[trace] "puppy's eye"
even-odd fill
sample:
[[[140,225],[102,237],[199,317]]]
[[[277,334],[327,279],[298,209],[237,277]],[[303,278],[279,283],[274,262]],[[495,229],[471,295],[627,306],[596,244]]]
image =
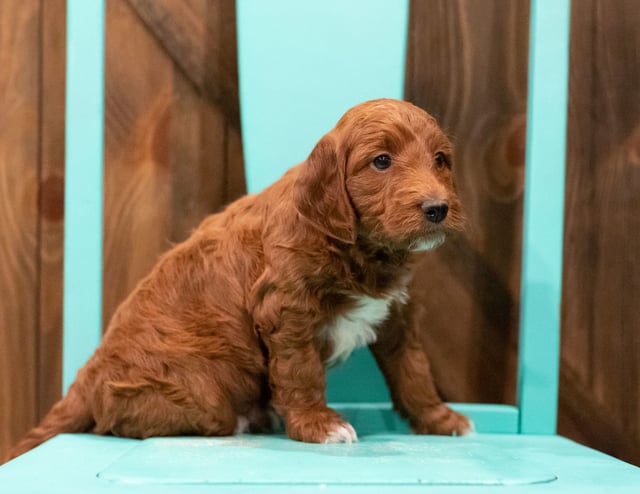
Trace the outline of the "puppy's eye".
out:
[[[450,167],[450,163],[446,155],[442,152],[437,152],[434,157],[435,166],[438,168]]]
[[[391,157],[388,155],[384,154],[376,157],[373,161],[373,164],[377,170],[385,170],[391,166]]]

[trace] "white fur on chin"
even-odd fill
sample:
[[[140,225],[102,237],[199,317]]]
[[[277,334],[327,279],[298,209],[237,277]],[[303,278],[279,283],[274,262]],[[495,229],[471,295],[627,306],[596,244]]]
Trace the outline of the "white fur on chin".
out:
[[[439,233],[432,235],[428,240],[422,240],[416,243],[411,249],[412,252],[421,252],[431,250],[436,248],[444,242],[446,237],[444,233]]]

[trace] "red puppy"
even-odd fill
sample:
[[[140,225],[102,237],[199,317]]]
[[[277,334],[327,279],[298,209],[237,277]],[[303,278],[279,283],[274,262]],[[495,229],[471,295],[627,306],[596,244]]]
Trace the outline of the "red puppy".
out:
[[[207,217],[189,239],[170,250],[116,311],[99,348],[79,373],[68,393],[11,453],[14,457],[61,432],[89,432],[139,438],[180,434],[231,435],[240,427],[254,431],[268,430],[270,405],[284,420],[289,438],[309,442],[355,442],[356,432],[339,414],[327,407],[325,399],[325,369],[346,359],[355,347],[369,345],[387,381],[396,408],[417,433],[464,434],[471,428],[467,418],[449,409],[437,396],[416,326],[412,325],[408,289],[416,252],[439,246],[450,231],[460,228],[462,219],[451,170],[451,144],[431,116],[407,102],[377,99],[352,108],[314,148],[309,158],[261,193],[243,197],[218,214]]]

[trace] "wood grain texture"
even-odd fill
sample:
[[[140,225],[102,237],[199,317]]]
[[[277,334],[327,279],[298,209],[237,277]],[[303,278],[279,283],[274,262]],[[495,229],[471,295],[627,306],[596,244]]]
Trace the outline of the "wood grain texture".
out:
[[[572,13],[571,70],[569,109],[569,124],[563,306],[563,339],[562,356],[565,378],[561,380],[561,424],[577,439],[640,465],[640,306],[637,302],[640,292],[640,194],[640,54],[640,13],[636,2],[626,0],[574,2]]]
[[[116,307],[142,276],[148,272],[160,253],[169,247],[168,231],[171,215],[171,173],[168,152],[172,102],[173,64],[139,20],[125,0],[107,1],[106,25],[105,134],[104,237],[103,320],[107,323]]]
[[[433,361],[439,387],[448,399],[458,401],[515,403],[515,376],[521,240],[528,34],[528,1],[416,1],[411,4],[405,97],[433,114],[453,138],[456,149],[454,168],[468,219],[467,235],[454,239],[435,252],[426,255],[416,282],[416,293],[422,306],[420,320],[425,330],[425,345]]]
[[[64,204],[64,151],[66,32],[66,0],[48,0],[41,3],[41,58],[42,62],[41,85],[41,109],[39,204],[39,233],[38,272],[39,280],[38,303],[38,337],[37,350],[39,359],[38,366],[38,418],[43,417],[62,394],[62,314],[63,268]]]
[[[38,404],[37,300],[38,286],[37,266],[38,230],[37,198],[39,169],[40,39],[40,0],[10,0],[0,2],[0,128],[0,265],[0,456],[35,422]]]
[[[143,3],[109,0],[107,7],[105,146],[105,228],[103,316],[106,322],[115,308],[172,242],[182,240],[202,218],[245,192],[244,175],[238,116],[235,11],[234,2],[175,1]],[[60,395],[62,292],[62,244],[63,240],[65,0],[0,2],[0,110],[0,223],[4,229],[0,241],[0,292],[13,294],[0,300],[0,319],[8,331],[0,332],[0,455],[28,428],[33,425]]]
[[[514,400],[518,310],[526,98],[528,1],[455,2],[414,0],[411,5],[406,97],[435,114],[455,139],[457,152],[456,169],[460,190],[469,218],[469,232],[426,257],[416,284],[426,345],[433,361],[440,388],[449,399],[465,401],[494,401],[510,403]],[[631,0],[573,2],[571,52],[561,370],[558,432],[640,465],[640,308],[635,301],[640,294],[640,215],[640,119],[640,37],[637,30],[640,12]]]
[[[147,2],[128,0],[111,0],[107,12],[107,39],[105,187],[105,267],[103,312],[105,324],[115,308],[172,242],[181,241],[207,215],[245,192],[244,173],[239,142],[235,16],[234,2],[172,1]]]
[[[215,106],[220,108],[231,125],[239,129],[238,85],[237,80],[237,58],[235,54],[235,0],[191,0],[180,2],[173,0],[128,0],[140,18],[188,80],[197,90]]]

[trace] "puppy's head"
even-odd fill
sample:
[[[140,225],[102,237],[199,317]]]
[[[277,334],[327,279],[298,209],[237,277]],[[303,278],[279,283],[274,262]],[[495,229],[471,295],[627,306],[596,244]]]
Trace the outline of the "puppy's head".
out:
[[[394,100],[385,99],[366,102],[349,110],[332,130],[322,138],[301,168],[296,184],[296,206],[301,215],[326,234],[347,243],[354,243],[358,237],[383,246],[413,250],[425,250],[441,245],[449,231],[461,228],[462,216],[452,173],[452,145],[432,117],[410,103]]]

